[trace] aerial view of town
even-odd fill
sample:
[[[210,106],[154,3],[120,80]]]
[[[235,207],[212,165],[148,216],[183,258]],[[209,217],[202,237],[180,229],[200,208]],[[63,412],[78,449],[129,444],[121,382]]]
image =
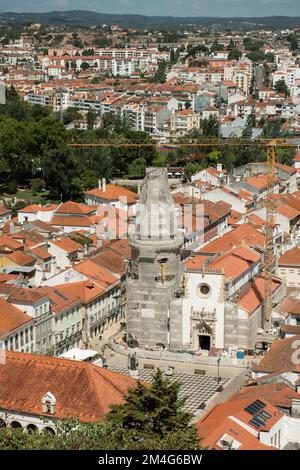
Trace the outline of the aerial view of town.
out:
[[[300,8],[296,1],[241,2],[203,1],[141,1],[27,1],[0,1],[0,450],[97,451],[97,465],[133,466],[132,451],[142,451],[145,464],[201,464],[202,455],[222,455],[211,450],[279,451],[300,450]]]

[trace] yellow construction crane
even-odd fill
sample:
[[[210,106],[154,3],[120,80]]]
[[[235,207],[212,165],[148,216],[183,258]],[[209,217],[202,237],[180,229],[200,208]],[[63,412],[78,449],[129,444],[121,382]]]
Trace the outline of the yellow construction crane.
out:
[[[170,150],[182,147],[190,148],[225,147],[237,147],[266,148],[266,161],[267,165],[266,169],[267,179],[266,216],[265,245],[264,265],[265,281],[264,323],[265,328],[269,328],[271,319],[272,309],[272,277],[275,264],[274,243],[275,213],[275,208],[273,196],[276,173],[276,148],[290,148],[299,146],[299,139],[294,138],[262,139],[244,139],[232,138],[224,139],[216,138],[188,139],[181,138],[180,142],[176,141],[170,141],[167,143],[146,142],[141,140],[128,140],[126,139],[119,141],[115,139],[104,139],[90,143],[70,143],[68,146],[78,148],[91,148],[95,147],[126,148],[132,147],[139,148],[155,148],[159,150]]]

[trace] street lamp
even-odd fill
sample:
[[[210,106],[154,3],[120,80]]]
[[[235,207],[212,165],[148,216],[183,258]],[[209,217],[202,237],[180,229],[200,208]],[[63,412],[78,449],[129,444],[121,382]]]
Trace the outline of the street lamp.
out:
[[[219,370],[220,366],[221,357],[220,355],[217,359],[217,367],[218,365],[217,374],[217,384],[219,384],[220,380]]]

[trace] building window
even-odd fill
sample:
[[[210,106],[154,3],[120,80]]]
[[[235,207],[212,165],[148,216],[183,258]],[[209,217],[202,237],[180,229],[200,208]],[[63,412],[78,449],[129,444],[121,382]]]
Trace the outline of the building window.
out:
[[[211,294],[211,288],[208,284],[204,283],[202,283],[197,286],[197,293],[199,297],[204,298],[208,298]]]

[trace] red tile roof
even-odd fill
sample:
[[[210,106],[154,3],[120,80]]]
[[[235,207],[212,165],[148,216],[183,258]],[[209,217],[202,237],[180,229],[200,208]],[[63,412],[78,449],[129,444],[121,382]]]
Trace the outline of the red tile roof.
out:
[[[293,208],[289,206],[283,204],[277,203],[275,203],[275,211],[279,214],[289,219],[289,220],[293,220],[299,217],[300,215],[300,211],[296,210]]]
[[[185,266],[187,270],[198,270],[204,267],[205,263],[212,257],[209,255],[195,255],[190,258],[185,262]]]
[[[281,327],[281,331],[285,334],[287,334],[300,335],[300,325],[284,325],[282,326]]]
[[[121,275],[125,274],[126,269],[127,265],[125,257],[119,254],[108,248],[107,249],[91,259],[93,262],[107,270],[116,275]]]
[[[17,287],[9,284],[0,284],[0,293],[8,296],[7,300],[11,303],[31,303],[36,301],[46,296],[40,293],[35,289],[25,288],[21,287]]]
[[[265,238],[264,234],[260,232],[250,223],[246,223],[240,225],[234,229],[212,242],[207,245],[200,250],[201,253],[223,253],[227,251],[232,248],[239,246],[242,242],[249,246],[253,248],[264,248]]]
[[[253,284],[249,285],[249,288],[239,297],[238,302],[239,306],[244,310],[250,314],[254,312],[261,304],[265,297],[265,278],[261,275],[255,279]],[[281,283],[275,276],[272,280],[272,292],[274,292],[280,287]]]
[[[247,217],[248,221],[249,222],[253,223],[255,225],[259,228],[265,227],[266,221],[261,218],[257,215],[256,214],[252,214]]]
[[[54,226],[62,226],[81,227],[92,227],[96,224],[89,217],[85,216],[70,216],[54,215],[51,219],[50,224]]]
[[[21,266],[32,266],[34,265],[36,261],[33,257],[28,254],[18,251],[15,252],[4,256],[8,259],[15,264]]]
[[[300,364],[295,364],[293,353],[297,353],[296,349],[292,347],[295,340],[300,341],[300,335],[296,336],[293,336],[290,338],[278,340],[272,343],[271,347],[259,364],[253,366],[252,369],[255,372],[263,373],[268,374],[276,372],[278,373],[281,372],[290,371],[298,373],[300,372]]]
[[[299,267],[300,265],[300,248],[296,246],[296,247],[293,248],[287,251],[282,255],[279,258],[278,262],[278,266],[288,266]]]
[[[118,280],[118,278],[112,274],[112,273],[93,261],[92,259],[88,259],[74,266],[74,269],[87,277],[98,284],[101,287],[105,289],[115,284]]]
[[[252,415],[243,410],[260,396],[256,396],[249,398],[238,398],[234,400],[230,399],[224,403],[217,405],[198,421],[197,426],[199,436],[203,437],[202,445],[206,446],[210,449],[223,450],[219,443],[221,439],[226,433],[241,444],[238,450],[274,450],[274,447],[262,444],[257,437],[247,430],[244,426],[249,426],[258,431],[250,422]],[[265,401],[266,406],[265,410],[271,415],[270,419],[266,421],[266,427],[263,429],[269,429],[281,419],[284,415],[266,400]],[[240,424],[230,417],[232,417],[238,420],[242,423]]]
[[[285,408],[291,408],[293,398],[299,398],[299,394],[284,383],[282,382],[276,382],[274,383],[269,383],[253,386],[253,385],[243,388],[242,391],[232,397],[232,400],[237,400],[245,398],[252,398],[260,397],[260,399],[266,400],[270,402],[273,406]]]
[[[129,244],[128,239],[120,239],[122,240],[117,240],[112,242],[109,244],[109,248],[115,252],[116,252],[123,256],[127,259],[130,259],[131,255],[131,248]]]
[[[7,215],[8,214],[12,211],[11,210],[6,208],[2,206],[0,206],[0,216],[4,215],[5,214]]]
[[[223,272],[225,277],[226,281],[233,280],[239,277],[250,269],[253,263],[257,263],[261,257],[257,252],[245,246],[240,246],[217,258],[209,264],[208,268],[209,270]]]
[[[78,418],[83,422],[96,422],[102,420],[110,410],[110,405],[123,403],[128,389],[136,387],[136,380],[86,362],[80,362],[52,357],[6,351],[6,363],[0,366],[0,400],[2,409],[38,415],[43,415],[41,403],[42,398],[47,392],[51,392],[56,398],[56,415],[45,415],[53,418]]]
[[[45,212],[50,211],[52,211],[56,209],[57,205],[53,204],[50,204],[42,206],[37,204],[31,204],[33,205],[29,205],[19,210],[18,211],[18,212],[25,213],[36,213],[39,211]]]
[[[57,247],[63,250],[67,253],[72,253],[83,250],[83,246],[79,243],[75,241],[68,237],[63,237],[65,238],[53,239],[52,238],[51,243]]]
[[[96,212],[96,207],[78,203],[72,201],[68,201],[61,204],[60,204],[55,212],[55,214],[60,214],[85,215],[91,215]]]
[[[87,195],[95,196],[108,201],[118,201],[120,197],[126,197],[127,199],[127,204],[132,204],[136,203],[138,199],[138,195],[132,191],[128,190],[125,188],[112,184],[107,184],[106,187],[105,191],[101,190],[97,188],[86,192]]]
[[[74,296],[78,296],[84,304],[88,304],[96,299],[102,295],[106,291],[94,282],[90,281],[79,281],[81,282],[68,283],[55,286],[59,291],[68,295]]]
[[[296,162],[300,162],[300,150],[298,150],[295,155],[293,160]]]
[[[53,313],[56,314],[68,308],[72,305],[77,305],[81,302],[81,298],[77,295],[73,295],[72,293],[68,293],[64,292],[56,286],[52,287],[53,286],[41,286],[35,290],[41,294],[49,297],[50,305]]]
[[[247,178],[246,181],[249,185],[257,189],[261,189],[262,190],[267,188],[268,184],[268,176],[264,174],[260,174],[262,175],[252,176]],[[279,181],[278,178],[275,178],[274,181],[275,183]]]
[[[37,247],[32,249],[28,252],[35,256],[44,260],[47,260],[51,258],[53,256],[44,248]]]
[[[0,337],[6,336],[11,332],[17,328],[23,327],[27,323],[32,321],[32,318],[19,309],[12,305],[3,298],[0,297]]]
[[[12,250],[12,251],[17,250],[21,250],[24,248],[23,243],[20,242],[8,236],[0,236],[0,248],[6,248]]]

